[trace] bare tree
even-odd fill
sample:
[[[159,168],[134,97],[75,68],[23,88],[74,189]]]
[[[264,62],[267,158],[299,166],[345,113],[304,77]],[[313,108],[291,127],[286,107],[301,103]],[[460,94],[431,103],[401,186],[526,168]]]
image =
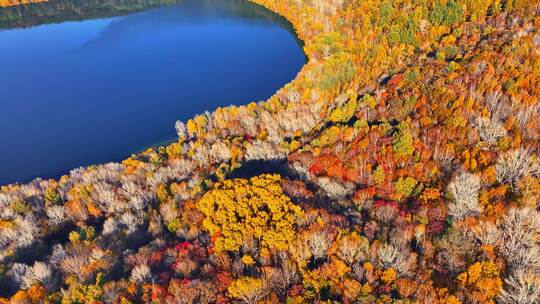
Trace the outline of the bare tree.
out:
[[[528,175],[538,175],[540,172],[540,166],[536,157],[528,149],[522,148],[509,151],[501,155],[498,160],[496,166],[496,176],[498,181],[509,185],[515,188],[519,179]]]
[[[538,275],[531,272],[520,272],[505,280],[505,285],[498,299],[503,304],[536,304],[540,302],[540,278]]]
[[[186,125],[182,122],[180,121],[176,121],[175,125],[175,129],[177,133],[179,138],[182,139],[187,139],[187,129]]]
[[[339,240],[338,243],[337,255],[344,261],[350,265],[352,265],[358,262],[366,260],[368,256],[369,246],[369,242],[366,238],[362,237],[358,237],[358,240],[357,240],[351,236],[346,236]]]
[[[139,283],[143,283],[147,282],[152,279],[151,273],[150,269],[147,264],[139,264],[141,265],[136,265],[132,270],[131,272],[130,279],[132,282]]]
[[[271,143],[267,141],[257,140],[252,143],[247,143],[245,157],[246,161],[255,160],[275,160],[282,159],[286,157],[286,151],[279,146]]]
[[[267,280],[269,283],[271,280],[273,286],[277,288],[282,292],[286,292],[289,287],[299,281],[300,277],[295,263],[291,260],[286,252],[279,252],[278,255],[279,270],[272,273]]]
[[[39,233],[39,228],[36,224],[35,219],[31,216],[24,217],[26,218],[18,217],[15,220],[16,228],[18,232],[18,236],[16,242],[17,247],[23,247],[31,245],[37,237]]]
[[[354,185],[351,183],[340,183],[327,177],[321,177],[317,179],[317,183],[328,197],[335,200],[339,199],[343,199],[349,195],[351,195],[354,190]]]
[[[473,126],[478,130],[480,137],[489,147],[496,145],[498,140],[506,135],[507,131],[503,124],[496,118],[493,118],[482,116],[476,118],[473,122]]]
[[[35,262],[32,267],[27,267],[22,282],[24,288],[29,288],[33,285],[39,283],[49,289],[53,288],[53,282],[52,269],[48,265],[43,262]]]
[[[479,176],[466,172],[465,172],[454,178],[452,182],[448,186],[448,190],[451,194],[454,201],[448,205],[450,215],[457,219],[462,219],[468,216],[474,216],[482,213],[483,209],[478,200],[478,195],[481,185]]]
[[[225,143],[221,142],[217,142],[213,144],[212,145],[209,152],[210,156],[210,159],[212,163],[219,163],[229,161],[231,158],[231,151],[227,145]]]
[[[88,257],[84,255],[72,255],[74,256],[69,256],[63,259],[60,263],[60,267],[62,271],[68,274],[79,275],[82,271],[83,268],[87,262],[88,261]]]
[[[414,257],[410,254],[406,248],[400,248],[392,244],[387,243],[378,248],[377,255],[378,261],[381,267],[386,268],[393,268],[397,272],[399,276],[406,276],[411,275],[414,264]]]
[[[49,218],[49,223],[53,225],[57,225],[62,223],[67,220],[64,207],[59,205],[55,205],[48,207],[46,210],[47,217]]]
[[[115,218],[111,216],[105,220],[104,225],[103,223],[102,235],[108,235],[113,233],[117,230],[118,226],[118,223]]]
[[[475,238],[479,240],[481,244],[488,245],[495,245],[501,240],[502,234],[501,230],[494,223],[485,221],[480,221],[473,231]]]
[[[308,245],[315,259],[321,259],[327,256],[328,249],[331,242],[330,238],[329,238],[328,234],[320,230],[313,233],[308,236]]]
[[[537,240],[538,235],[540,232],[540,213],[534,209],[528,208],[512,208],[509,211],[502,225],[504,241],[503,239],[502,253],[511,271],[516,272],[531,270],[540,274],[540,246]]]

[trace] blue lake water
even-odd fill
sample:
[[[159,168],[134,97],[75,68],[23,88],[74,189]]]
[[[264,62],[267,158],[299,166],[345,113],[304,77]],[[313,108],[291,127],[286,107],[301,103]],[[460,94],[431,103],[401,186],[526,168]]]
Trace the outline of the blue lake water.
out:
[[[174,121],[187,119],[201,112],[232,104],[244,104],[265,99],[294,78],[305,62],[302,47],[286,22],[258,6],[238,0],[192,0],[145,10],[138,7],[136,13],[122,12],[123,16],[109,17],[115,13],[109,11],[106,18],[92,13],[90,20],[83,15],[65,19],[80,20],[46,24],[31,27],[0,30],[0,184],[28,181],[36,177],[53,177],[72,168],[122,159],[147,147],[175,139]],[[33,25],[46,22],[29,18]],[[40,4],[42,9],[51,4]]]

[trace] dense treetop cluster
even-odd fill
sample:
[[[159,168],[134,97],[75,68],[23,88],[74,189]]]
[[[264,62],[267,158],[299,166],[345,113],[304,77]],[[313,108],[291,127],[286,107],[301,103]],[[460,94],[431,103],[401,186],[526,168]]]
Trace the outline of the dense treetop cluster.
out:
[[[21,5],[29,4],[34,3],[45,2],[48,0],[0,0],[0,7],[7,7]]]
[[[178,142],[133,156],[122,162],[77,169],[57,180],[40,180],[0,188],[0,289],[3,303],[500,303],[540,303],[540,77],[540,1],[533,0],[256,0],[252,1],[286,17],[295,26],[309,60],[296,79],[266,101],[219,109],[176,124]]]

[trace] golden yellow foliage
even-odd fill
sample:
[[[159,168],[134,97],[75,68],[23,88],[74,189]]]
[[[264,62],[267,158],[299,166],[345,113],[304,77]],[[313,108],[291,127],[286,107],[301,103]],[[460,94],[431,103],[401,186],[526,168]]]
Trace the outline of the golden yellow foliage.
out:
[[[252,237],[259,241],[262,247],[281,249],[286,249],[289,243],[294,237],[296,219],[303,214],[301,208],[293,204],[290,199],[284,194],[279,181],[281,176],[267,174],[247,179],[234,179],[216,183],[213,189],[205,194],[198,202],[197,208],[207,216],[202,225],[212,236],[216,236],[215,251],[236,251],[240,249],[243,241]]]
[[[242,257],[242,261],[244,264],[249,266],[255,264],[255,262],[253,258],[249,255],[245,255]]]
[[[340,107],[334,109],[330,115],[330,121],[338,123],[344,123],[349,121],[353,116],[356,110],[357,104],[357,102],[356,97],[355,99],[351,99],[346,102]]]
[[[468,267],[467,271],[459,274],[457,278],[461,286],[465,288],[469,297],[479,303],[493,303],[494,298],[499,294],[502,288],[502,281],[499,277],[499,271],[497,265],[494,263],[489,261],[487,262],[477,262]]]
[[[102,284],[103,274],[98,274],[95,284],[85,285],[79,283],[75,281],[70,284],[69,288],[65,294],[62,299],[62,304],[77,304],[96,303],[101,297],[103,293]]]
[[[262,279],[247,277],[241,277],[233,282],[227,289],[230,296],[237,299],[242,300],[247,303],[255,303],[260,300],[264,297],[264,289],[265,285]]]
[[[19,290],[11,297],[10,302],[15,303],[27,303],[29,302],[29,298],[27,292],[23,290]]]
[[[381,280],[387,284],[390,284],[396,280],[397,276],[397,275],[396,271],[392,268],[387,268],[389,269],[384,270],[381,275]]]
[[[206,125],[208,121],[206,116],[204,115],[199,115],[194,118],[189,120],[188,121],[186,125],[188,133],[191,136],[201,136],[205,133],[206,129]]]
[[[362,286],[357,280],[351,279],[345,279],[344,282],[344,293],[345,297],[352,299],[356,298],[360,292],[362,288]]]
[[[461,300],[460,302],[454,295],[449,294],[447,289],[446,288],[442,288],[437,290],[438,295],[439,299],[439,303],[450,304],[461,304]]]
[[[422,194],[420,196],[420,200],[424,203],[426,203],[433,200],[438,200],[441,196],[441,195],[440,191],[436,188],[431,188],[431,187],[423,190]]]
[[[44,298],[46,294],[46,290],[43,286],[39,285],[32,285],[27,291],[28,296],[30,299],[32,303],[40,303]]]

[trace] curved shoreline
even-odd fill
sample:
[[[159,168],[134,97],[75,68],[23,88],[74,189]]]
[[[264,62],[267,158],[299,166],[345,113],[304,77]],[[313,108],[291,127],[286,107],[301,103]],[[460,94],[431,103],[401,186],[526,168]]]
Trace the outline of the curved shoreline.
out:
[[[264,11],[269,13],[262,16],[265,18],[270,18],[279,25],[287,30],[291,35],[297,41],[302,53],[306,59],[306,63],[298,70],[294,79],[284,84],[278,91],[284,87],[295,81],[308,62],[306,53],[304,52],[303,45],[304,42],[300,39],[293,25],[283,16],[270,10],[265,6],[255,2],[249,1],[254,5],[261,7]],[[12,182],[8,182],[0,185],[6,186],[20,184],[18,185],[29,183],[35,180],[58,180],[64,175],[69,174],[72,170],[97,166],[111,162],[116,163],[120,163],[130,157],[128,154],[125,157],[113,159],[107,162],[85,165],[68,169],[61,169],[55,172],[44,174],[26,179]],[[161,142],[148,145],[143,148],[139,148],[136,152],[131,153],[131,156],[141,154],[149,149],[165,149],[171,144],[177,141],[177,138],[172,138]],[[48,17],[46,17],[40,21],[36,21],[35,19],[30,19],[28,23],[24,21],[13,24],[16,27],[25,27],[60,22],[60,20],[52,20]],[[42,2],[44,3],[34,3],[23,6],[26,8],[31,7],[38,9],[52,3]],[[100,18],[111,15],[109,12],[104,15],[96,15],[90,12],[92,18]],[[270,97],[274,96],[277,92],[276,90]],[[60,2],[53,4],[57,5],[62,5]],[[136,10],[128,13],[134,13],[139,10]],[[213,109],[211,113],[212,113],[218,109]],[[166,0],[164,4],[168,3],[170,2]],[[77,12],[82,12],[78,8]],[[71,19],[61,19],[64,20],[73,20]],[[228,107],[236,107],[234,106],[225,106]],[[150,3],[151,7],[154,4]],[[80,13],[84,15],[86,13]]]

